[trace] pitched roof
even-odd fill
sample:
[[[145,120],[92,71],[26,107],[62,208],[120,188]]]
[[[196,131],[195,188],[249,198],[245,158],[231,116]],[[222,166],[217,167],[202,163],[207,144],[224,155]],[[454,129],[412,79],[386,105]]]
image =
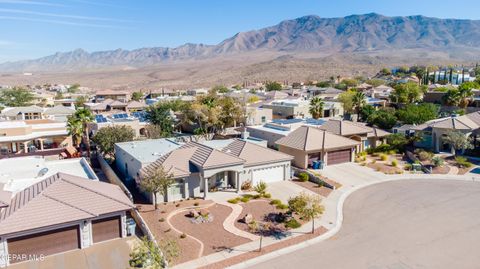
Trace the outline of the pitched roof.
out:
[[[449,129],[456,130],[468,130],[466,131],[473,130],[479,128],[479,125],[474,121],[478,121],[480,116],[472,114],[474,115],[466,115],[458,117],[454,116],[433,120],[417,126],[412,129],[417,130],[425,130],[433,128]]]
[[[127,108],[144,108],[148,106],[144,103],[137,101],[133,101],[135,100],[128,102]]]
[[[0,208],[0,235],[22,231],[69,222],[96,217],[108,213],[128,210],[134,207],[132,203],[118,186],[102,182],[89,180],[82,178],[62,173],[57,173],[17,193],[10,201],[8,207]]]
[[[116,100],[114,101],[109,104],[108,105],[108,106],[113,107],[126,107],[127,105],[128,104],[123,102]]]
[[[246,141],[241,139],[235,139],[234,141],[222,149],[222,152],[232,155],[245,160],[244,166],[250,166],[263,164],[284,161],[292,160],[293,156],[288,155],[284,153],[274,150],[252,143]]]
[[[287,93],[279,91],[270,91],[266,93],[265,96],[271,99],[283,99],[288,97],[289,95]]]
[[[329,120],[319,127],[319,129],[327,131],[331,133],[343,136],[358,134],[365,134],[373,131],[373,129],[369,127],[353,123],[354,122],[348,121],[335,119],[331,119]]]
[[[147,166],[141,169],[139,173],[148,174],[161,165],[166,170],[172,172],[175,178],[185,177],[194,172],[197,172],[199,168],[202,169],[208,169],[235,165],[239,165],[245,163],[245,160],[199,143],[195,142],[189,142],[177,149],[171,151]]]
[[[16,116],[20,113],[41,113],[43,112],[43,108],[33,105],[31,106],[20,107],[8,108],[4,109],[1,114],[2,114],[9,117]]]
[[[212,148],[196,142],[189,142],[180,148],[196,148],[195,152],[190,160],[194,164],[198,167],[207,168],[223,167],[223,166],[243,164],[245,161],[241,159]]]
[[[278,140],[276,144],[288,147],[305,151],[319,151],[335,149],[340,148],[344,148],[353,147],[359,144],[360,142],[337,135],[320,129],[315,127],[305,126],[297,128],[297,129],[286,136]]]

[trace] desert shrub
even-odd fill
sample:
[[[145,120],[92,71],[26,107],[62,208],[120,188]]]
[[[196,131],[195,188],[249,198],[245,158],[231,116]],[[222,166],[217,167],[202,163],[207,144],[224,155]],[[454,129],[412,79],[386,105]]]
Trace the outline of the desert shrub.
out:
[[[237,198],[239,197],[227,200],[227,202],[233,204],[237,204],[239,202],[239,198]]]
[[[165,218],[161,218],[160,217],[159,222],[164,222],[165,220]]]
[[[287,228],[293,229],[301,227],[301,225],[296,219],[292,218],[290,220],[286,221],[284,225],[285,225],[286,229]]]
[[[386,161],[388,158],[389,157],[385,154],[381,154],[380,157],[380,158],[382,161]]]
[[[422,150],[423,151],[418,151],[418,158],[422,161],[424,161],[431,160],[434,154],[430,152]]]
[[[398,166],[398,162],[395,158],[393,161],[392,159],[391,165],[394,167]]]
[[[457,164],[457,166],[459,166],[461,168],[469,168],[473,166],[473,164],[467,160],[467,158],[461,156],[457,156],[456,158],[455,156],[455,160]]]
[[[370,162],[373,164],[377,163],[376,162],[376,160],[375,159]]]
[[[265,193],[264,192],[263,197],[268,199],[271,198],[271,194],[269,193]]]
[[[248,181],[243,182],[241,186],[241,190],[250,190],[252,187],[252,182],[250,180],[246,180]]]
[[[180,236],[181,239],[183,239],[187,237],[188,236],[184,233],[183,232]]]
[[[200,204],[197,202],[196,202],[192,205],[197,206]]]
[[[299,174],[298,177],[300,181],[305,182],[309,180],[309,176],[308,173],[303,172]]]
[[[323,187],[325,183],[324,182],[320,180],[320,181],[317,182],[317,187],[321,188],[322,187]]]
[[[246,203],[250,201],[250,197],[243,197],[239,199],[241,200],[240,201],[244,203]]]
[[[256,194],[255,196],[254,194],[252,198],[255,199],[260,199],[262,196],[260,194]]]
[[[371,147],[366,150],[368,154],[374,155],[374,153],[385,153],[393,149],[392,148],[389,144],[382,144],[376,147],[375,148]]]
[[[264,194],[267,188],[267,183],[263,182],[265,181],[261,181],[259,182],[255,185],[254,190],[261,195]]]
[[[445,165],[444,164],[444,159],[438,156],[434,156],[431,161],[432,161],[433,166],[437,167]]]
[[[411,170],[412,170],[412,165],[410,164],[405,164],[404,166],[404,170],[408,171]]]
[[[275,199],[269,202],[271,203],[269,204],[273,205],[277,205],[282,203],[281,200],[277,199]]]
[[[177,207],[178,207],[181,205],[179,204],[174,205]]]
[[[278,209],[283,210],[288,209],[288,205],[280,203],[281,204],[277,204],[276,207]]]

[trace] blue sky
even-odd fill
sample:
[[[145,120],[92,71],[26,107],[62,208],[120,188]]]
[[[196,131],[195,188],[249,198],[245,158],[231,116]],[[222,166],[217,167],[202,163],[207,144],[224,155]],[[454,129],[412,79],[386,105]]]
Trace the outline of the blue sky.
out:
[[[256,29],[276,24],[283,20],[313,14],[323,17],[336,17],[374,12],[390,16],[399,15],[422,15],[445,18],[480,19],[480,0],[468,0],[447,1],[439,0],[405,0],[399,1],[379,0],[224,0],[69,0],[0,0],[0,62],[41,57],[60,51],[68,51],[77,48],[82,48],[88,51],[109,50],[118,48],[133,49],[142,47],[161,46],[175,47],[185,43],[195,43],[216,44],[238,32]]]

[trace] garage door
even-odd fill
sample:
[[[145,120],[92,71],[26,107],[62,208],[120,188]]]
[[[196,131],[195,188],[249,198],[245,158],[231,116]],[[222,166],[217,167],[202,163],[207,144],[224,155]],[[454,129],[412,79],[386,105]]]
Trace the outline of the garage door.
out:
[[[339,164],[340,163],[351,162],[351,149],[345,149],[347,150],[332,151],[328,152],[327,157],[327,165]]]
[[[121,237],[121,226],[120,216],[108,218],[96,220],[92,220],[93,243],[104,241]]]
[[[29,235],[10,239],[7,239],[9,254],[14,255],[10,261],[12,263],[23,261],[21,257],[15,258],[19,255],[27,255],[24,259],[28,259],[28,256],[34,257],[38,257],[41,255],[50,255],[80,248],[79,233],[79,226],[74,226],[70,227],[64,228],[46,232]]]
[[[284,180],[284,170],[283,166],[278,166],[274,167],[258,169],[254,169],[252,173],[252,182],[255,186],[258,182],[263,181],[267,183],[271,182],[275,182]]]

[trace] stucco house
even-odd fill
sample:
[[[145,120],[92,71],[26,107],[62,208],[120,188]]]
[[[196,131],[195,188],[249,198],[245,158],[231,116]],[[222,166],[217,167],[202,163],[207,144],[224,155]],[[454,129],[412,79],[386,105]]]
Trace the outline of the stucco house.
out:
[[[319,128],[322,130],[351,139],[358,141],[360,143],[357,148],[357,152],[363,151],[371,147],[375,147],[384,142],[385,137],[390,134],[390,133],[375,127],[371,127],[367,126],[363,123],[343,120],[337,119],[331,119],[322,124]]]
[[[451,152],[451,146],[444,141],[445,136],[452,131],[461,132],[466,136],[474,138],[475,141],[478,136],[480,131],[480,112],[475,112],[460,116],[454,115],[446,118],[436,119],[414,127],[412,129],[423,138],[420,142],[415,143],[415,146],[430,149],[436,152],[444,151]]]
[[[294,156],[293,164],[298,167],[305,169],[311,166],[314,161],[322,161],[325,166],[330,165],[348,162],[352,162],[355,154],[356,148],[360,145],[359,141],[354,140],[322,130],[318,128],[309,126],[302,126],[289,134],[285,137],[280,139],[276,142],[278,146],[278,151]]]
[[[141,182],[142,178],[150,173],[160,166],[174,175],[176,182],[168,191],[165,197],[158,195],[156,202],[170,201],[194,197],[202,197],[207,198],[210,191],[219,191],[223,190],[240,191],[242,184],[249,181],[254,185],[261,181],[272,182],[291,179],[291,164],[292,156],[240,139],[233,139],[224,146],[214,148],[197,142],[189,142],[165,154],[147,166],[141,169],[137,178],[137,183]],[[153,194],[147,194],[148,198],[153,202]]]

